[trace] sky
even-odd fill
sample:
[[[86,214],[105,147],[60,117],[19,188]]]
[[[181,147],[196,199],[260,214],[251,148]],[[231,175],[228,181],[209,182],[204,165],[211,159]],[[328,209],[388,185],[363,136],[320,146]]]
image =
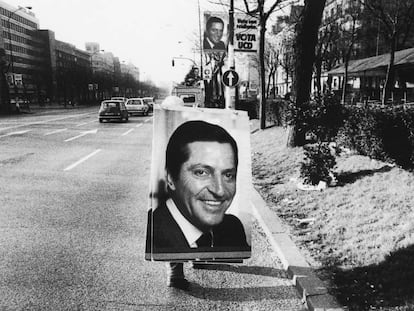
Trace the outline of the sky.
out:
[[[163,83],[180,82],[192,65],[191,61],[183,59],[177,59],[173,68],[172,63],[172,57],[183,57],[200,60],[199,52],[194,50],[194,41],[199,40],[199,35],[198,0],[57,0],[4,0],[12,6],[32,6],[32,11],[38,19],[40,29],[49,29],[54,31],[56,39],[73,44],[78,48],[85,50],[85,42],[96,42],[100,44],[100,48],[119,57],[120,61],[131,62],[140,69],[142,78],[151,80],[158,84]],[[206,0],[200,0],[200,11],[208,10],[223,11],[224,7],[220,5],[213,5]]]

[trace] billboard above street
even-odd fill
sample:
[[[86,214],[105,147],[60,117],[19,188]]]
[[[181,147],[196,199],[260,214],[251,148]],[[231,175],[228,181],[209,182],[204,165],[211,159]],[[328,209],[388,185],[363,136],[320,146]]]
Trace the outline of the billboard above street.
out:
[[[221,12],[213,12],[206,11],[204,14],[204,22],[203,51],[221,51],[225,52],[227,48],[228,36],[227,32],[228,24],[228,15]]]
[[[258,48],[259,37],[258,32],[258,19],[249,15],[242,13],[236,13],[235,16],[234,42],[234,50],[237,52],[257,52]]]

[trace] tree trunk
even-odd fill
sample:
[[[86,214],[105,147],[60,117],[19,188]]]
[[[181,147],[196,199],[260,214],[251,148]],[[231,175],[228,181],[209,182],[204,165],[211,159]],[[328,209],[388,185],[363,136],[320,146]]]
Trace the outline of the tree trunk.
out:
[[[391,41],[391,45],[390,58],[387,70],[386,79],[384,87],[383,95],[382,100],[382,104],[385,105],[389,97],[394,85],[395,75],[394,61],[395,57],[396,36],[394,35],[393,34]]]
[[[266,97],[269,97],[270,88],[271,80],[272,70],[270,70],[267,78],[266,89]]]
[[[260,20],[260,28],[259,51],[259,60],[260,76],[260,80],[261,92],[259,109],[260,121],[260,129],[266,129],[266,93],[265,70],[265,66],[264,57],[265,43],[266,21],[263,17]]]
[[[315,48],[318,38],[318,32],[321,21],[322,15],[326,0],[305,0],[305,2],[303,10],[296,27],[295,52],[296,61],[294,69],[293,86],[292,90],[294,103],[297,108],[301,107],[303,103],[309,101],[310,97],[311,85],[314,61],[315,59]],[[297,123],[294,119],[289,129],[287,145],[290,147],[299,146],[303,146],[305,142],[305,134],[301,129],[301,125]]]
[[[344,65],[344,75],[342,83],[342,90],[341,103],[344,104],[345,104],[345,100],[347,91],[347,87],[348,73],[349,59],[350,58],[346,57]]]
[[[321,79],[322,73],[322,65],[321,61],[318,61],[318,62],[315,69],[316,69],[316,76],[315,81],[318,95],[321,95],[322,91]]]

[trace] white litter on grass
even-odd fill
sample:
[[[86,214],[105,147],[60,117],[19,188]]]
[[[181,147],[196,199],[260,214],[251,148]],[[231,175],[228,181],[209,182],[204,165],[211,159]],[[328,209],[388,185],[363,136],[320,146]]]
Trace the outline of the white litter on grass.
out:
[[[292,204],[296,203],[296,200],[291,199],[287,198],[285,198],[281,201],[284,203],[289,205]]]
[[[304,184],[301,182],[297,183],[297,188],[301,190],[308,191],[321,191],[327,188],[327,183],[324,181],[318,181],[320,182],[316,185],[312,185]]]

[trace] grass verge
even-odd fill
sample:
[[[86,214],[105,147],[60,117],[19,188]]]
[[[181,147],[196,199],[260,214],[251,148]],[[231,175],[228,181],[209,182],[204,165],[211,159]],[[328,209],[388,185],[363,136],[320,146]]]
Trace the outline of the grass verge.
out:
[[[253,180],[255,186],[272,210],[282,219],[289,229],[293,240],[302,251],[311,265],[318,268],[319,277],[330,284],[331,294],[335,295],[342,304],[352,310],[414,310],[414,174],[396,167],[358,155],[352,154],[337,158],[338,185],[321,191],[304,191],[296,188],[300,164],[303,158],[303,148],[286,148],[286,130],[280,126],[254,132],[251,137]]]

